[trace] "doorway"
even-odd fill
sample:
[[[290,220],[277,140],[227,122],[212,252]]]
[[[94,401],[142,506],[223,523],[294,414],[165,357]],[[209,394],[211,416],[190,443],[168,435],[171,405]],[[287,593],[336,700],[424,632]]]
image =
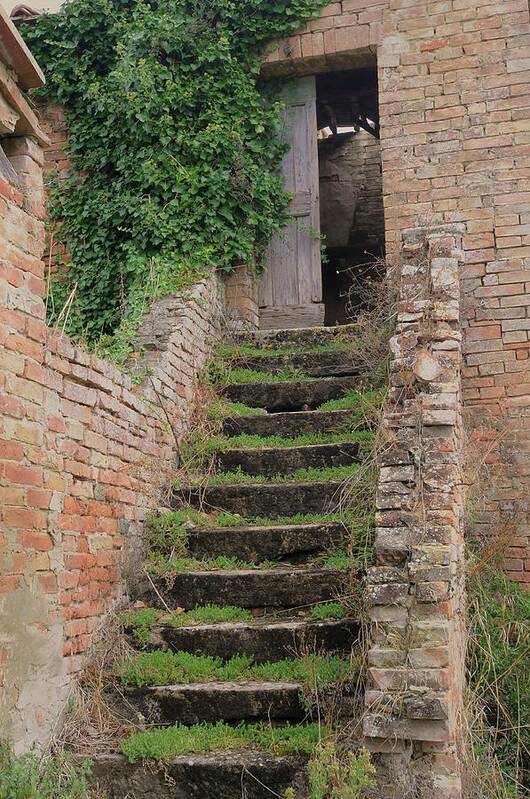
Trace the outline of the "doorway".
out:
[[[362,301],[362,289],[377,261],[384,257],[384,224],[376,65],[353,70],[344,70],[286,80],[284,87],[284,135],[288,146],[282,167],[286,189],[292,193],[291,221],[272,241],[268,250],[260,290],[260,327],[265,328],[290,328],[348,323]]]
[[[364,289],[373,272],[377,270],[384,256],[384,222],[377,80],[377,72],[375,67],[340,71],[319,75],[316,80],[319,165],[320,229],[324,245],[322,271],[325,325],[343,324],[351,320],[357,308],[363,304]]]

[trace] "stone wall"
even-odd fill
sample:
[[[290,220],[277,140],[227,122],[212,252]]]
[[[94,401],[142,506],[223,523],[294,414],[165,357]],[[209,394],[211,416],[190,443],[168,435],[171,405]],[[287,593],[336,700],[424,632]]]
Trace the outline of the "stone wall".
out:
[[[321,17],[311,22],[296,34],[273,47],[263,72],[267,75],[309,74],[371,63],[377,54],[387,253],[398,260],[403,231],[418,224],[464,223],[461,326],[464,336],[463,394],[470,426],[478,437],[495,438],[499,446],[490,455],[492,475],[480,520],[483,534],[496,537],[508,517],[514,528],[505,565],[510,576],[526,584],[530,579],[530,519],[528,502],[530,381],[529,377],[530,319],[530,196],[528,175],[530,152],[530,14],[527,0],[344,0],[327,5]]]
[[[140,386],[109,363],[74,346],[67,337],[45,326],[44,267],[41,257],[44,241],[42,174],[42,152],[33,140],[17,138],[8,143],[9,154],[26,183],[21,191],[0,180],[1,223],[0,228],[0,498],[1,502],[0,651],[0,728],[2,737],[12,737],[17,750],[48,739],[63,710],[73,676],[79,671],[105,616],[124,594],[126,578],[141,547],[142,524],[148,511],[155,508],[176,460],[177,444],[186,427],[199,374],[219,334],[223,292],[216,278],[204,281],[181,298],[168,298],[156,304],[142,326],[132,369],[145,378]]]
[[[460,268],[463,225],[405,231],[396,334],[391,342],[390,397],[383,424],[387,439],[382,451],[376,518],[375,566],[368,573],[368,599],[372,629],[364,729],[370,749],[378,755],[384,799],[414,796],[423,799],[452,799],[461,796],[458,752],[460,715],[464,685],[463,664],[464,557],[463,548],[464,515],[461,382],[462,354],[460,323]]]

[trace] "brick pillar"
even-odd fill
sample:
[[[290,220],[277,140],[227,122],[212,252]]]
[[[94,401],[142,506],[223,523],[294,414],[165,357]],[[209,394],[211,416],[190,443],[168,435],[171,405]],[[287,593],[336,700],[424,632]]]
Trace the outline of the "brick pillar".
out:
[[[254,268],[250,265],[239,265],[225,279],[225,293],[226,311],[230,325],[236,329],[258,329],[259,323],[258,288]]]
[[[459,262],[463,226],[450,225],[437,228],[405,231],[397,331],[391,343],[392,357],[390,399],[384,422],[388,443],[382,455],[377,504],[376,566],[369,571],[367,588],[372,630],[364,728],[368,747],[376,754],[385,799],[413,796],[425,799],[458,799],[461,795],[458,753],[460,711],[464,686],[463,585],[463,508],[461,434],[462,401]]]

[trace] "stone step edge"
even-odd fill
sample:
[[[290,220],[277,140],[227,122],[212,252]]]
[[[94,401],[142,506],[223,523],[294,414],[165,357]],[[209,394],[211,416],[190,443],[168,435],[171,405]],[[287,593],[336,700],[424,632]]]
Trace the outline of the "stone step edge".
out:
[[[291,488],[313,488],[317,489],[323,486],[336,486],[338,489],[343,486],[348,478],[341,480],[316,480],[306,481],[288,480],[274,481],[274,480],[241,482],[235,483],[226,483],[214,485],[203,484],[182,486],[173,490],[173,494],[178,497],[178,494],[191,493],[198,491],[203,492],[210,490],[232,490],[240,488],[255,488],[259,491],[261,488],[268,487],[284,489],[284,487]]]
[[[232,382],[228,381],[227,383],[217,387],[221,394],[225,391],[231,388],[236,387],[246,388],[251,387],[256,388],[258,387],[265,391],[273,390],[279,387],[296,386],[319,383],[331,384],[342,379],[347,379],[357,377],[357,375],[339,375],[328,377],[313,377],[309,379],[299,379],[265,382],[255,382],[251,381],[245,382]]]
[[[234,454],[271,453],[305,452],[309,451],[322,452],[332,447],[338,449],[341,447],[352,447],[353,444],[359,446],[363,442],[353,441],[347,441],[339,440],[325,443],[301,445],[297,445],[290,447],[251,447],[247,448],[229,447],[215,452],[214,455],[229,453]]]
[[[155,633],[159,630],[167,629],[173,631],[191,633],[197,630],[210,633],[219,632],[252,630],[263,631],[286,629],[295,631],[305,629],[316,629],[338,627],[347,622],[354,624],[360,623],[359,619],[349,616],[339,619],[318,620],[314,619],[291,619],[286,615],[286,619],[266,622],[262,622],[258,619],[246,622],[225,622],[175,626],[169,624],[159,623],[152,626],[151,631]]]
[[[238,577],[256,576],[263,577],[266,575],[273,576],[280,576],[288,574],[312,575],[323,574],[347,577],[349,572],[332,569],[328,569],[316,566],[312,567],[303,566],[299,567],[288,564],[287,565],[266,569],[236,569],[232,570],[226,569],[194,570],[189,570],[159,573],[149,573],[152,580],[170,578],[184,574],[199,578],[208,577],[212,575],[231,578]]]
[[[225,527],[196,527],[188,529],[189,535],[197,535],[214,536],[219,533],[223,534],[247,532],[252,533],[288,532],[305,531],[310,532],[325,528],[331,529],[340,527],[347,529],[347,521],[327,521],[323,520],[322,522],[289,524],[253,525],[237,525]]]

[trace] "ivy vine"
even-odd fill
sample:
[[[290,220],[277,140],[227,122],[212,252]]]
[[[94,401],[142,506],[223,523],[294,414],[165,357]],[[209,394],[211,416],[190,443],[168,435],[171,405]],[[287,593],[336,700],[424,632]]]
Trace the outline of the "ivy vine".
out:
[[[160,295],[186,286],[211,269],[229,270],[239,262],[258,262],[268,240],[285,223],[288,198],[283,189],[278,169],[283,153],[279,122],[280,105],[270,87],[259,86],[260,65],[267,40],[293,32],[303,21],[319,13],[326,0],[69,0],[58,14],[42,16],[23,33],[47,77],[43,99],[64,105],[70,135],[69,152],[73,168],[70,178],[51,189],[50,216],[60,222],[60,235],[67,243],[71,259],[52,280],[51,322],[69,299],[67,332],[92,344],[111,334],[139,310],[147,292]]]

